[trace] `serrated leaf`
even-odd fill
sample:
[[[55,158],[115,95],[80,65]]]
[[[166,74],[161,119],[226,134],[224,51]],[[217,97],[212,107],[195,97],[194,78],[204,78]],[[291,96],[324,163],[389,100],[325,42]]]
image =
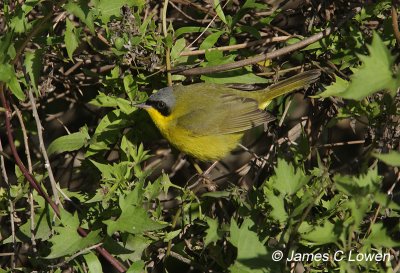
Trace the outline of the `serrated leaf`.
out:
[[[152,231],[161,229],[167,226],[167,224],[162,222],[151,219],[148,215],[147,211],[143,208],[135,205],[137,203],[131,198],[136,198],[137,194],[132,192],[126,196],[120,196],[120,205],[121,213],[119,217],[115,220],[107,220],[103,222],[107,225],[107,234],[111,236],[114,232],[119,231],[124,232],[128,232],[132,234],[141,234],[148,231]]]
[[[382,161],[386,164],[388,165],[397,167],[400,166],[400,153],[395,151],[390,151],[390,152],[385,154],[381,154],[373,153],[372,155]]]
[[[273,187],[277,190],[282,194],[291,195],[295,193],[303,186],[309,181],[310,177],[306,176],[301,169],[294,170],[296,169],[293,166],[282,159],[278,159],[278,163],[275,169],[275,175],[276,176],[272,177],[273,181]]]
[[[386,248],[396,247],[400,246],[400,241],[394,241],[389,235],[386,228],[383,225],[383,223],[374,223],[372,227],[371,232],[366,241],[371,244],[372,244],[377,247],[388,247]]]
[[[204,240],[204,242],[205,246],[206,246],[211,243],[215,243],[214,244],[219,240],[221,239],[221,237],[218,232],[218,221],[217,219],[207,218],[206,222],[207,220],[208,227],[206,231],[206,236]]]
[[[237,248],[237,257],[235,263],[229,267],[229,272],[252,272],[256,273],[267,272],[264,270],[268,267],[271,267],[272,262],[270,253],[264,243],[260,241],[256,232],[250,229],[254,226],[254,222],[250,218],[245,218],[239,229],[239,227],[233,218],[231,220],[230,232],[230,236],[228,240]]]
[[[315,245],[319,245],[336,242],[338,239],[341,232],[341,228],[332,223],[328,220],[325,219],[321,225],[310,224],[306,222],[302,222],[300,226],[298,231],[300,234],[302,239],[307,241]]]
[[[101,241],[101,237],[99,236],[100,230],[92,231],[85,237],[81,237],[78,233],[77,230],[79,226],[79,220],[77,214],[72,215],[64,210],[61,210],[61,221],[64,226],[59,226],[54,228],[57,233],[49,240],[52,244],[51,251],[49,255],[44,258],[49,259],[53,259],[65,256],[71,255],[90,246],[97,244]]]
[[[31,52],[26,52],[25,55],[24,65],[31,81],[32,83],[32,87],[36,90],[34,91],[38,92],[38,81],[42,70],[43,62],[42,58],[43,54],[43,49],[36,49],[35,51]]]
[[[319,98],[325,98],[331,96],[336,96],[344,92],[349,86],[350,84],[351,83],[335,75],[335,82],[330,85],[331,86],[326,87],[325,91],[312,97]]]
[[[66,29],[64,35],[64,40],[68,56],[71,60],[74,52],[77,48],[79,44],[79,38],[77,34],[76,29],[71,21],[67,18],[66,21]]]
[[[281,223],[285,223],[288,218],[288,215],[285,209],[284,201],[284,197],[283,195],[277,196],[272,193],[274,192],[268,192],[270,193],[266,193],[266,197],[268,200],[268,202],[272,208],[270,215],[272,218],[280,222]]]
[[[73,133],[68,135],[62,136],[54,140],[49,146],[47,150],[47,151],[49,155],[67,152],[75,151],[81,148],[87,144],[90,137],[88,133],[88,130],[86,126],[85,126],[81,128],[79,132]]]
[[[94,28],[94,19],[93,12],[89,7],[89,0],[80,0],[76,2],[77,1],[70,0],[64,7],[65,10],[79,18],[81,21],[85,23],[88,28],[91,32],[92,33],[94,33],[95,29]]]
[[[395,57],[391,55],[389,50],[375,31],[373,37],[372,44],[367,46],[370,54],[368,56],[364,55],[358,55],[359,59],[363,62],[362,66],[356,69],[350,79],[351,79],[350,83],[347,83],[343,80],[338,80],[341,78],[336,78],[337,81],[326,91],[319,95],[321,97],[332,96],[336,96],[348,99],[359,100],[374,93],[384,90],[389,90],[393,96],[400,85],[400,72],[394,73],[393,68]]]

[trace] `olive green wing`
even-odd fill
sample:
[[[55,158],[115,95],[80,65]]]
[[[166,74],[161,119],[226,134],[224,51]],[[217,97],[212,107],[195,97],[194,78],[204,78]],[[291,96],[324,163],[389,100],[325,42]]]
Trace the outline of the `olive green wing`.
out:
[[[227,134],[235,133],[244,131],[275,119],[274,117],[266,112],[259,109],[257,101],[253,99],[240,97],[236,95],[218,95],[211,100],[210,99],[208,104],[200,107],[178,118],[177,125],[190,131],[195,135],[204,135]]]

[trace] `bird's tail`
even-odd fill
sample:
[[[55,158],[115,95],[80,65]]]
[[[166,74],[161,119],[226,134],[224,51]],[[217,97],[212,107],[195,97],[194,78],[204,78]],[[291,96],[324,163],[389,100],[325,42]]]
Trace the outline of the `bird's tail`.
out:
[[[299,74],[289,78],[277,83],[270,86],[266,89],[258,91],[256,91],[259,96],[259,108],[264,109],[268,106],[273,99],[280,96],[294,91],[300,89],[307,87],[310,84],[318,80],[321,73],[319,69],[313,69],[315,70],[310,70]]]

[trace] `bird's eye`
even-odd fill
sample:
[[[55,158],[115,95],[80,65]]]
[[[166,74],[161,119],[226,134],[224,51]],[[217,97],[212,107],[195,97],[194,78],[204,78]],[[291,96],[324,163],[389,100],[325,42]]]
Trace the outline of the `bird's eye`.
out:
[[[165,102],[161,101],[158,101],[157,104],[157,108],[160,109],[164,109],[166,106]]]

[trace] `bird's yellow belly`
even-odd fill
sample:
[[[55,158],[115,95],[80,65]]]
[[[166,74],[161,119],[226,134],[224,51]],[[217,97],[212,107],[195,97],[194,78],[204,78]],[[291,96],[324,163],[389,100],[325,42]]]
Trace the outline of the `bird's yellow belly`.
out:
[[[239,142],[243,135],[243,133],[216,135],[195,136],[191,135],[188,131],[180,129],[176,129],[172,132],[163,132],[164,137],[168,139],[174,146],[180,150],[194,157],[204,161],[209,161],[222,159],[224,157],[237,146]]]
[[[172,118],[164,117],[155,110],[153,109],[146,109],[159,129],[162,135],[174,146],[181,151],[203,161],[210,161],[222,159],[231,151],[236,148],[244,133],[242,132],[230,134],[206,135],[198,136],[187,130],[176,125]]]

